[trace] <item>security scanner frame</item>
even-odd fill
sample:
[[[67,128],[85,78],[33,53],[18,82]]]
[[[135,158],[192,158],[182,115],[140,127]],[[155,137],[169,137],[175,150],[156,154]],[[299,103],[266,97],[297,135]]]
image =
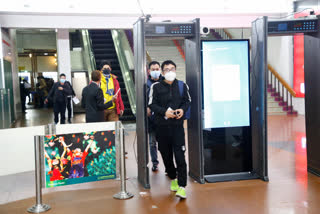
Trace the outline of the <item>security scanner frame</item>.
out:
[[[200,77],[200,20],[196,19],[192,21],[183,23],[173,23],[169,22],[151,23],[142,18],[141,18],[133,25],[134,41],[135,73],[135,83],[137,103],[136,122],[137,139],[138,173],[138,181],[145,188],[150,188],[148,162],[148,142],[147,135],[146,94],[147,73],[146,66],[146,38],[161,38],[166,37],[185,38],[186,72],[186,81],[189,86],[190,94],[192,98],[191,109],[191,116],[190,121],[188,124],[188,142],[189,170],[189,175],[200,183],[204,183],[203,151],[201,128],[201,95],[199,89],[201,88]]]
[[[320,46],[320,39],[319,18],[306,18],[292,19],[268,20],[268,16],[258,19],[252,23],[252,39],[253,37],[252,45],[253,57],[258,56],[257,61],[253,68],[255,73],[264,73],[265,78],[264,85],[266,84],[267,78],[267,36],[283,36],[292,35],[296,33],[304,33],[304,52],[305,92],[305,112],[307,147],[307,165],[308,171],[320,177],[320,155],[319,157],[320,145],[319,143],[320,135],[319,129],[320,125],[320,104],[319,100],[320,94],[320,71],[319,73],[320,65],[320,53],[318,49]]]
[[[255,62],[256,68],[252,70],[255,72],[255,81],[252,81],[251,87],[255,87],[255,93],[250,94],[252,106],[250,115],[252,127],[252,144],[250,150],[250,156],[252,159],[250,169],[244,172],[233,172],[225,174],[205,175],[205,162],[203,140],[203,116],[202,99],[201,60],[200,53],[201,49],[200,36],[200,20],[196,19],[191,22],[181,23],[164,22],[158,23],[151,23],[141,18],[133,25],[134,37],[135,75],[137,106],[136,121],[138,160],[138,181],[145,188],[150,188],[148,162],[148,142],[147,135],[146,96],[140,96],[146,94],[147,73],[146,68],[146,38],[181,37],[185,39],[186,73],[186,82],[189,86],[191,98],[191,117],[188,122],[188,138],[189,176],[200,183],[212,182],[232,180],[255,179],[259,178],[268,181],[267,167],[266,112],[266,86],[265,81],[266,77],[264,72],[266,68],[260,69],[262,66]],[[257,57],[256,62],[266,61],[266,51]],[[259,47],[265,44],[259,40]],[[263,28],[263,32],[267,32],[267,28]]]

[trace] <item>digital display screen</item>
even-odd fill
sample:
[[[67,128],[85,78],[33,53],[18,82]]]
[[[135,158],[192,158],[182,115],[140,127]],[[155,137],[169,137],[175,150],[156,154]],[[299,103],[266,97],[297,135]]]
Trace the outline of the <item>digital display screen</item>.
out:
[[[282,23],[278,25],[278,31],[287,31],[288,27],[287,23]]]
[[[165,32],[165,26],[156,26],[155,29],[156,33],[159,34],[164,34]]]
[[[249,69],[250,65],[249,60],[249,42],[246,40],[233,40],[228,41],[202,41],[202,70],[203,92],[203,98],[204,128],[207,129],[214,128],[250,126],[250,111],[249,78]]]
[[[298,28],[303,27],[303,23],[295,23],[293,27],[296,28]]]

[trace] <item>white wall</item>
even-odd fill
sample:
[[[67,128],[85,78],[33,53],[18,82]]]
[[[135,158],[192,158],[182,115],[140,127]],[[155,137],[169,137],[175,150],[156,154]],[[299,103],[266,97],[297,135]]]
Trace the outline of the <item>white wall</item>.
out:
[[[292,87],[293,85],[293,41],[292,36],[283,36],[281,37],[268,37],[268,61],[275,69],[286,82]]]
[[[268,37],[268,62],[271,66],[275,68],[275,69],[286,82],[293,88],[293,37],[291,36],[283,36],[279,37]],[[303,115],[305,114],[304,102],[304,98],[293,98],[293,102],[294,110],[298,111],[298,114]]]

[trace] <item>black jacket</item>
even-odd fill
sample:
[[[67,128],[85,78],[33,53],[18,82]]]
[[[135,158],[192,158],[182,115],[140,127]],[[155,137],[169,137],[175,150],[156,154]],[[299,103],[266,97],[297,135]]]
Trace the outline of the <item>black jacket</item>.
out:
[[[104,118],[104,110],[107,109],[113,105],[112,101],[107,102],[109,103],[104,104],[104,98],[102,90],[96,83],[92,82],[92,83],[84,88],[82,92],[82,98],[81,105],[84,109],[85,107],[86,115],[86,122],[101,122],[105,121]]]
[[[72,93],[72,91],[70,85],[65,83],[65,84],[62,85],[60,82],[55,82],[48,95],[48,99],[52,99],[53,96],[53,103],[62,102],[67,102],[67,96],[71,95]],[[58,87],[62,87],[63,89],[64,90],[59,90]]]
[[[151,86],[148,105],[155,114],[155,122],[158,126],[179,125],[183,125],[184,116],[179,119],[172,118],[174,119],[165,119],[165,113],[169,107],[174,110],[179,109],[183,109],[184,115],[188,109],[190,105],[191,99],[188,86],[184,82],[184,89],[181,97],[178,84],[177,78],[171,85],[168,84],[163,80],[157,83],[155,83]]]
[[[72,97],[73,96],[77,96],[76,95],[72,86],[70,82],[68,81],[64,82],[69,85],[71,89],[72,94],[71,92]]]
[[[150,91],[151,85],[157,82],[160,82],[163,78],[160,74],[159,80],[156,81],[152,79],[150,75],[148,76],[147,89],[147,102],[149,101]],[[155,121],[154,123],[155,117],[154,112],[152,112],[152,115],[148,117],[148,131],[149,133],[154,130],[155,130],[156,126]]]

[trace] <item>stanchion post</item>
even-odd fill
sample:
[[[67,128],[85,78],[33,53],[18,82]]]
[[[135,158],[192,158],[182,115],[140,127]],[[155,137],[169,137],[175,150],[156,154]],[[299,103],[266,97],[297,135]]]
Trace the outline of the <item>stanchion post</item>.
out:
[[[45,134],[48,135],[54,135],[56,132],[56,125],[54,124],[47,124],[49,125],[45,126]]]
[[[2,127],[3,129],[7,128],[5,125],[5,120],[6,122],[5,115],[5,111],[4,107],[5,109],[4,105],[5,101],[4,103],[4,90],[0,90],[1,96],[1,102],[2,116]]]
[[[41,167],[41,142],[41,137],[39,136],[35,136],[34,140],[35,156],[35,176],[36,204],[33,206],[27,209],[28,212],[33,213],[39,213],[47,211],[52,208],[48,205],[44,204],[42,204],[42,190]]]
[[[133,194],[126,191],[126,173],[125,156],[125,152],[124,133],[124,129],[122,125],[122,123],[120,127],[118,126],[116,127],[119,127],[120,143],[120,175],[121,187],[121,191],[113,196],[116,199],[128,199],[133,197],[134,196]]]

